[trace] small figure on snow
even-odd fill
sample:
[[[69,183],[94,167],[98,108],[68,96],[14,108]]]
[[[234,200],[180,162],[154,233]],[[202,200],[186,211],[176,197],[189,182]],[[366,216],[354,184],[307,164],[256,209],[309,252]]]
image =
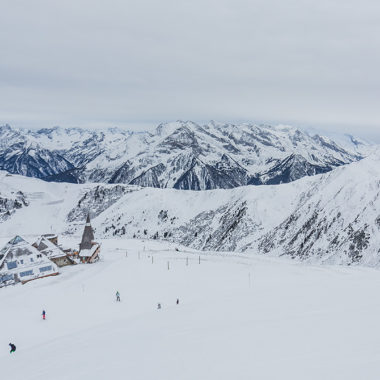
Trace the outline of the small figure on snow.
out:
[[[162,304],[158,303],[157,308],[159,311],[161,309],[161,305]]]
[[[14,344],[10,343],[9,342],[10,349],[11,347],[10,353],[12,353],[16,351],[16,346]]]
[[[177,298],[176,303],[178,306],[179,302],[179,298]]]
[[[122,301],[120,299],[120,294],[117,290],[116,295],[116,301],[118,302]]]
[[[42,317],[44,321],[46,318],[46,313],[44,309],[42,312]]]

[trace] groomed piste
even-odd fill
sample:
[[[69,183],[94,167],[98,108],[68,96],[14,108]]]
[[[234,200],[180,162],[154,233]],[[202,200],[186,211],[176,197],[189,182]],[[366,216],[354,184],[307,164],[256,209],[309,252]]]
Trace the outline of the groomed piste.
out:
[[[64,267],[60,275],[0,290],[0,321],[2,328],[0,347],[1,379],[52,379],[56,380],[95,379],[229,380],[234,379],[372,379],[379,367],[380,337],[380,302],[378,298],[379,279],[378,270],[358,267],[312,267],[282,259],[254,256],[220,255],[210,252],[201,253],[171,244],[152,240],[102,240],[102,260],[95,265]],[[16,343],[17,352],[9,354],[8,342]],[[120,292],[121,302],[116,302],[116,291]],[[46,321],[41,318],[42,310],[46,310]]]

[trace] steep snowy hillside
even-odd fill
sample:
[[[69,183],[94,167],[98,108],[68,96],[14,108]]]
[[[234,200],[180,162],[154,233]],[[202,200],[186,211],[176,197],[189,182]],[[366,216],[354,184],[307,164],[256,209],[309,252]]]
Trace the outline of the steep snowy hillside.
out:
[[[306,178],[291,183],[278,186],[249,186],[232,189],[181,192],[174,189],[157,189],[126,185],[72,184],[49,183],[17,176],[8,177],[4,171],[0,173],[0,194],[5,186],[15,194],[20,190],[29,202],[28,207],[23,207],[2,223],[1,234],[12,235],[21,230],[25,234],[36,234],[49,232],[52,228],[54,232],[74,234],[82,227],[86,215],[89,211],[98,237],[143,238],[172,241],[194,248],[204,250],[257,252],[274,255],[288,255],[301,260],[345,264],[359,263],[372,266],[380,264],[380,205],[379,201],[380,185],[380,152],[367,158],[325,174]]]
[[[309,191],[305,194],[296,210],[289,215],[281,224],[272,230],[261,239],[259,247],[263,253],[274,252],[304,259],[334,263],[344,263],[348,264],[359,262],[372,265],[378,263],[380,258],[380,154],[378,153],[358,162],[336,170],[328,175],[317,177]]]
[[[334,379],[339,380],[376,379],[378,375],[378,355],[380,348],[380,304],[374,301],[378,296],[379,274],[377,270],[352,268],[325,268],[296,265],[279,260],[255,256],[241,257],[201,254],[200,265],[197,253],[165,243],[122,239],[102,241],[102,260],[92,265],[79,265],[62,268],[60,275],[0,289],[0,324],[4,327],[0,336],[1,379],[107,380],[232,380],[277,380],[281,379],[304,380]],[[9,355],[9,342],[17,346],[16,352]],[[121,302],[115,302],[115,292],[120,291]],[[46,320],[42,320],[41,311],[46,310]]]
[[[202,126],[195,123],[178,121],[159,125],[153,133],[134,133],[116,128],[101,130],[62,129],[58,127],[33,131],[17,131],[8,126],[0,127],[0,168],[11,172],[45,179],[49,181],[78,183],[93,182],[105,182],[137,185],[146,187],[173,188],[187,190],[226,189],[251,184],[255,185],[287,183],[303,177],[327,172],[339,166],[361,159],[365,154],[352,145],[353,149],[343,148],[328,138],[316,135],[312,136],[298,129],[287,126],[261,126],[246,124],[241,125],[210,123]]]
[[[157,189],[126,185],[72,184],[51,183],[19,176],[10,176],[0,171],[0,189],[6,187],[9,191],[22,191],[30,202],[28,207],[13,215],[7,222],[2,224],[1,235],[11,235],[20,229],[27,235],[48,232],[53,228],[56,233],[75,233],[82,228],[86,216],[89,211],[98,236],[143,237],[154,239],[167,239],[198,248],[237,249],[241,246],[244,239],[250,240],[253,236],[260,236],[293,211],[297,203],[298,196],[303,187],[296,182],[287,185],[287,191],[283,192],[280,186],[272,186],[244,187],[230,190],[196,191],[182,192],[172,189]],[[216,236],[224,228],[226,233],[220,238]],[[218,232],[213,238],[209,240],[209,235]],[[305,178],[306,183],[313,178]],[[233,217],[237,213],[237,220]]]
[[[15,199],[20,193],[25,201],[25,207],[14,207],[15,212],[11,212],[6,221],[1,224],[0,233],[0,237],[22,234],[26,236],[31,235],[38,235],[44,233],[48,233],[53,230],[62,233],[66,231],[68,227],[66,222],[69,212],[82,196],[91,189],[95,185],[78,185],[46,182],[39,179],[32,178],[16,175],[11,175],[5,171],[0,171],[0,196],[7,199]]]
[[[237,189],[183,194],[170,190],[162,191],[145,189],[125,195],[120,201],[99,216],[96,221],[99,231],[105,236],[147,237],[175,241],[198,249],[227,250],[244,250],[281,255],[286,254],[302,260],[346,264],[359,262],[363,264],[376,265],[380,262],[380,153],[359,162],[346,166],[327,174],[303,179],[294,183],[278,186],[245,187]]]

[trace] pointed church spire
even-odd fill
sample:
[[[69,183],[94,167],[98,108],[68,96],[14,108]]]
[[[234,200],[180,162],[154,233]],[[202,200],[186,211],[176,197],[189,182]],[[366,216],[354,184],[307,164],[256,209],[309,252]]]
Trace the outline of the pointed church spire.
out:
[[[94,235],[93,230],[91,226],[89,214],[87,216],[86,223],[82,237],[82,240],[80,244],[80,250],[87,249],[91,249],[94,239]]]

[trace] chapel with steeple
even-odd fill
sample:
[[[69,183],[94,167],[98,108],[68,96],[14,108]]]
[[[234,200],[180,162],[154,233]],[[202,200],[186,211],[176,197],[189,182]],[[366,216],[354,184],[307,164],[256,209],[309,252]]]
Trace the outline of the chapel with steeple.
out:
[[[82,236],[81,242],[79,245],[79,250],[78,257],[82,263],[93,263],[99,260],[100,244],[95,241],[94,232],[92,228],[89,213],[87,216],[85,227]]]

